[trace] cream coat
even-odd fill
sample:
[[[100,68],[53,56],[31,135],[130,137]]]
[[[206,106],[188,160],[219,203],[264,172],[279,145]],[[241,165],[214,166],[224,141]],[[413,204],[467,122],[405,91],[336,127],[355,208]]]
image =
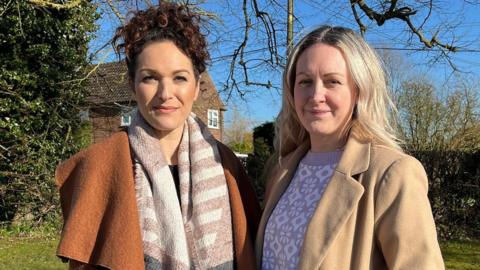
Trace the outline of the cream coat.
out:
[[[427,195],[428,185],[427,176],[421,163],[413,157],[387,147],[363,143],[351,137],[348,141],[340,161],[307,228],[299,262],[299,269],[414,269],[429,270],[444,269],[441,252],[438,244],[434,221]],[[257,264],[261,265],[264,234],[267,221],[279,199],[288,186],[296,170],[298,164],[310,147],[307,141],[295,151],[285,157],[274,170],[267,189],[265,209],[260,224],[256,242]]]

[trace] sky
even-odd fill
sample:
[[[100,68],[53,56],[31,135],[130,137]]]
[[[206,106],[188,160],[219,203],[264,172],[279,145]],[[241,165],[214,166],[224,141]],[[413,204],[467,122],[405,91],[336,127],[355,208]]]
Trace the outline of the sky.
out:
[[[425,8],[418,8],[418,12],[412,18],[414,25],[420,25],[428,17],[424,27],[425,35],[430,36],[436,33],[440,40],[460,46],[459,51],[449,56],[457,68],[467,75],[480,78],[480,18],[476,15],[480,13],[480,5],[464,4],[464,1],[450,0],[452,1],[436,1],[430,15]],[[252,68],[251,79],[262,81],[270,80],[277,89],[268,89],[261,87],[245,86],[241,89],[249,92],[242,98],[235,94],[227,100],[227,92],[220,93],[229,110],[225,113],[225,126],[232,125],[232,111],[234,107],[255,126],[264,122],[274,120],[281,107],[281,68],[272,69],[265,66],[256,67],[259,62],[254,59],[263,58],[267,54],[265,36],[259,27],[249,33],[248,50]],[[440,86],[448,79],[452,78],[452,68],[450,64],[438,56],[438,50],[428,51],[418,42],[418,38],[409,36],[406,24],[398,20],[388,21],[381,27],[363,17],[363,22],[367,27],[365,38],[369,44],[378,49],[384,49],[395,54],[411,65],[416,74],[424,74]],[[210,45],[211,63],[208,70],[217,88],[221,90],[227,78],[231,60],[230,56],[243,39],[242,27],[244,23],[241,6],[242,1],[236,0],[221,1],[207,0],[200,7],[205,11],[215,14],[218,18],[209,22],[205,31]],[[353,18],[350,6],[347,1],[324,1],[294,0],[294,12],[296,19],[294,23],[294,40],[298,40],[303,35],[317,26],[324,24],[338,25],[358,30],[358,26]],[[277,3],[285,2],[284,6],[267,6],[264,1],[258,0],[259,8],[275,15],[271,17],[277,24],[279,51],[281,55],[285,55],[286,31],[286,0]],[[99,21],[100,28],[97,32],[97,38],[90,43],[91,51],[95,51],[112,37],[118,22],[110,13],[104,13]],[[110,47],[106,46],[97,56],[97,61],[107,62],[116,60]],[[252,19],[252,25],[257,26],[261,25],[259,20]],[[253,7],[248,5],[248,12],[252,14]]]

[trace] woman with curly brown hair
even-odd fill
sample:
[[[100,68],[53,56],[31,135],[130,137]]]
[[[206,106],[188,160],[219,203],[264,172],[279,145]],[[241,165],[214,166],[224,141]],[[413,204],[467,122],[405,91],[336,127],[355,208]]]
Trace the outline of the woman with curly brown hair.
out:
[[[64,225],[57,255],[70,261],[71,269],[94,269],[98,268],[117,269],[251,269],[255,267],[253,241],[260,215],[260,208],[247,177],[235,155],[225,146],[214,139],[206,127],[191,111],[193,103],[198,96],[201,73],[205,71],[209,55],[206,49],[206,41],[199,28],[200,16],[181,4],[160,2],[159,6],[136,12],[126,25],[118,28],[113,40],[114,48],[125,55],[130,82],[138,107],[128,130],[116,133],[101,143],[94,145],[72,157],[57,168],[56,180],[60,189]]]

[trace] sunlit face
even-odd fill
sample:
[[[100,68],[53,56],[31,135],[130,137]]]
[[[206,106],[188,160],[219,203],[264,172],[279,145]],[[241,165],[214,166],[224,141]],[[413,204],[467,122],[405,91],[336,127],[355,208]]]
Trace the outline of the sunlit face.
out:
[[[191,60],[171,41],[158,41],[146,45],[142,52],[137,56],[137,64],[134,81],[135,95],[139,111],[148,123],[161,134],[166,134],[174,131],[181,132],[185,121],[191,111],[193,103],[196,99],[199,91],[199,85],[195,77]]]
[[[351,119],[353,108],[355,103],[356,95],[355,87],[342,52],[339,48],[324,44],[315,44],[307,49],[300,55],[296,65],[296,69],[294,89],[294,100],[296,113],[302,124],[309,133],[311,141],[312,147],[322,145],[323,150],[332,150],[342,146],[344,138],[343,137],[346,126]]]

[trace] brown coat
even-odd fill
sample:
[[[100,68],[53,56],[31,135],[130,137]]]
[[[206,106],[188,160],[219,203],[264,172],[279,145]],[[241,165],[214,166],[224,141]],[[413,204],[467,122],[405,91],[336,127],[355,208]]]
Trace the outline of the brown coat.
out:
[[[64,224],[57,252],[59,257],[71,259],[70,267],[76,269],[94,269],[101,266],[111,269],[144,269],[143,250],[134,186],[134,177],[128,137],[125,132],[119,132],[102,142],[82,151],[58,166],[56,173],[56,179],[60,192],[61,203],[64,220]],[[235,261],[237,269],[254,269],[255,265],[253,243],[261,212],[257,199],[243,168],[233,153],[224,144],[218,143],[218,147],[221,157],[229,192],[232,217]]]
[[[433,218],[427,195],[428,183],[426,174],[420,162],[412,157],[389,148],[360,142],[354,138],[350,138],[339,163],[308,225],[300,255],[299,269],[409,269],[430,270],[445,269],[439,247]],[[275,206],[290,182],[299,162],[309,149],[309,145],[307,141],[295,151],[284,158],[281,165],[274,169],[271,183],[267,189],[266,206],[259,227],[256,244],[257,264],[261,265],[265,226]]]

